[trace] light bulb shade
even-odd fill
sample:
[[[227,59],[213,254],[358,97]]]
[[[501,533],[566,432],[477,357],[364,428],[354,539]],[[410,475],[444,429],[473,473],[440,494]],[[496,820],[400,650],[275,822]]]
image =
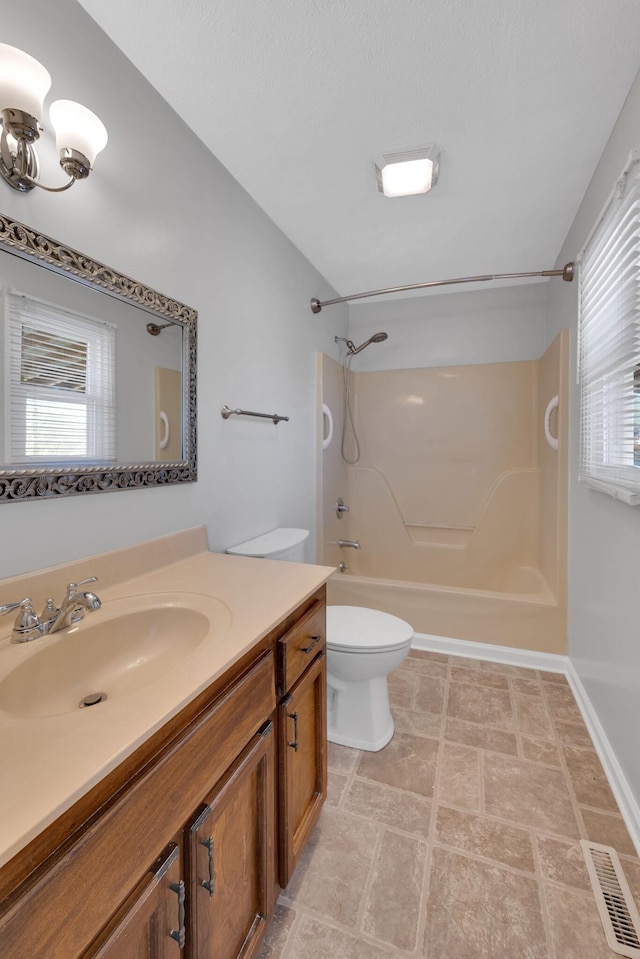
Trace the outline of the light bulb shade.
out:
[[[0,44],[0,111],[11,109],[21,111],[35,118],[41,123],[44,107],[44,99],[51,86],[51,78],[48,72],[37,60],[20,50],[7,44]]]
[[[106,128],[95,114],[80,104],[67,100],[57,100],[50,106],[50,119],[56,134],[56,143],[57,149],[60,153],[64,150],[73,150],[85,156],[92,168],[96,156],[106,145],[108,136]]]

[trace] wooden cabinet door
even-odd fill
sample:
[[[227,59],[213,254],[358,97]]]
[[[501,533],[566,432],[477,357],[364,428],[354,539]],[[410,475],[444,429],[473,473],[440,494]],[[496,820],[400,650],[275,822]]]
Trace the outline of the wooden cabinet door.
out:
[[[326,749],[326,657],[322,653],[311,665],[280,704],[278,718],[279,744],[279,881],[283,889],[287,885],[310,833],[317,820],[326,795],[327,770]]]
[[[83,955],[82,959],[178,959],[184,946],[185,932],[184,916],[185,886],[180,874],[181,870],[180,849],[176,843],[171,843],[155,863],[141,883],[93,945]]]
[[[187,956],[191,959],[251,959],[256,955],[270,919],[274,865],[273,824],[274,820],[275,758],[273,723],[269,723],[259,731],[209,795],[186,831],[187,921]]]

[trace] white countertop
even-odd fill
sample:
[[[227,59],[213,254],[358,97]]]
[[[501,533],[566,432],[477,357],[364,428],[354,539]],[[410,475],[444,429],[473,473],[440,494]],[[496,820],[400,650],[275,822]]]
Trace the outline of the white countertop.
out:
[[[110,586],[107,578],[106,588],[93,587],[102,600],[102,608],[86,617],[75,629],[80,631],[110,616],[110,608],[127,606],[124,598],[152,594],[194,594],[219,600],[227,609],[219,619],[220,623],[174,668],[146,685],[93,707],[53,716],[24,718],[0,711],[0,867],[14,855],[220,675],[325,582],[334,569],[327,567],[287,563],[202,552]],[[65,631],[24,644],[9,643],[13,616],[0,621],[0,681],[28,656],[35,656],[45,645],[64,641]],[[82,562],[87,576],[92,574],[91,559]],[[10,581],[14,593],[18,581]],[[36,609],[40,600],[34,593]]]

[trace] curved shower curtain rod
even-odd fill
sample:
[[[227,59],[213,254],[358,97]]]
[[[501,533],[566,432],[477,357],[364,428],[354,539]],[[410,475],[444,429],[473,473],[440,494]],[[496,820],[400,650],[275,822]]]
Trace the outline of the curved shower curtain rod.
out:
[[[575,269],[575,262],[568,262],[562,269],[530,272],[495,274],[448,279],[370,291],[322,301],[313,297],[310,302],[311,311],[315,314],[320,313],[323,307],[353,300],[387,294],[446,285],[528,277],[546,277],[561,276],[564,281],[570,282],[574,279]]]

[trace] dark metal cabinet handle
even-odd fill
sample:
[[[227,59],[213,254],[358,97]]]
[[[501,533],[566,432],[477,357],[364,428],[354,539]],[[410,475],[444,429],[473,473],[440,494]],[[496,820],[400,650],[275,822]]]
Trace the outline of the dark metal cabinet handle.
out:
[[[311,643],[307,646],[301,648],[301,651],[306,654],[310,652],[317,644],[321,642],[323,636],[318,635],[310,637]]]
[[[213,837],[208,837],[210,838],[201,840],[201,844],[207,848],[208,852],[208,858],[209,880],[201,880],[201,885],[208,890],[210,897],[214,895],[215,887],[214,862],[214,842]]]
[[[170,889],[177,894],[178,900],[178,930],[173,930],[169,933],[170,937],[178,943],[180,949],[184,949],[186,936],[185,929],[185,884],[182,879],[177,883],[170,883]]]
[[[293,712],[295,713],[288,714],[288,718],[293,719],[294,725],[294,741],[288,743],[288,746],[292,748],[297,752],[299,744],[298,739],[298,716],[297,712]]]

